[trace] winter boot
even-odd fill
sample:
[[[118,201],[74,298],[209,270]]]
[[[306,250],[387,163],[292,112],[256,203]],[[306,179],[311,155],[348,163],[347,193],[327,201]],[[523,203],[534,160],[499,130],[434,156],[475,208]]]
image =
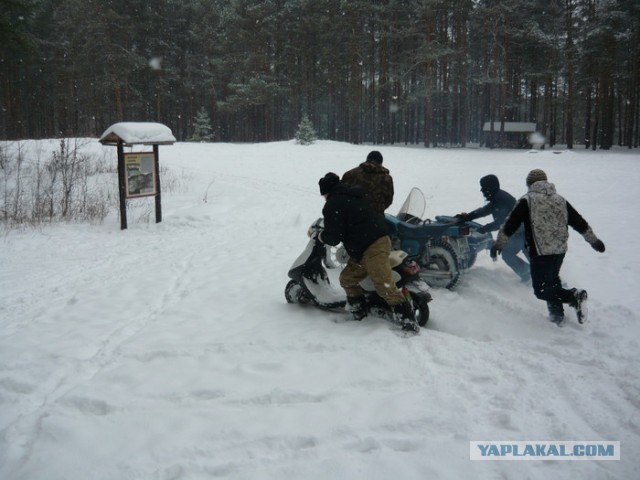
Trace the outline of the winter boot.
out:
[[[393,311],[396,318],[401,327],[404,331],[417,333],[420,328],[416,320],[415,316],[415,312],[413,308],[410,303],[405,301],[399,305],[393,306]]]
[[[576,313],[579,324],[584,324],[587,319],[587,313],[588,313],[586,301],[588,296],[586,290],[572,288],[571,291],[575,299],[569,304],[576,309]]]
[[[563,327],[565,323],[565,319],[564,315],[552,314],[550,312],[549,319],[550,321],[555,324],[559,327]]]
[[[558,301],[547,301],[547,308],[549,313],[549,317],[548,317],[551,322],[555,324],[559,327],[563,327],[565,322],[564,310],[562,302]]]
[[[367,316],[366,302],[363,296],[359,296],[355,297],[351,296],[347,296],[347,309],[351,314],[353,320],[360,321]]]

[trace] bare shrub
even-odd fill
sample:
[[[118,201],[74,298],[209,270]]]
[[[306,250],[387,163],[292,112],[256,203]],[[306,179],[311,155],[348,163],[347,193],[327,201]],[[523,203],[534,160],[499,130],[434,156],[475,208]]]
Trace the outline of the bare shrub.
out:
[[[99,173],[109,171],[106,157],[93,159],[82,151],[89,141],[76,139],[61,139],[57,149],[46,159],[41,159],[41,150],[32,142],[5,142],[0,145],[0,183],[2,190],[0,197],[0,219],[6,226],[13,227],[21,225],[37,225],[58,220],[99,222],[103,221],[111,209],[112,191],[118,187],[111,182],[98,181],[99,177],[107,175]]]
[[[55,221],[101,223],[112,212],[119,212],[119,200],[116,153],[114,149],[88,154],[89,139],[60,139],[55,149],[48,151],[43,147],[50,144],[46,141],[0,142],[0,223],[6,227],[37,226]],[[190,178],[183,170],[180,175],[161,165],[162,193],[187,192]],[[154,211],[153,197],[137,199],[127,202],[127,209],[139,223],[149,223]]]

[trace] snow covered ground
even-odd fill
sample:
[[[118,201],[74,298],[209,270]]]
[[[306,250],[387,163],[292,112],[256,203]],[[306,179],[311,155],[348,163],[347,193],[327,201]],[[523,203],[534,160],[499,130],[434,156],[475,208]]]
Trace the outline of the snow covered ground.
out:
[[[485,251],[456,291],[434,290],[430,322],[417,338],[400,338],[383,320],[335,323],[332,314],[287,304],[283,294],[288,268],[305,245],[307,226],[320,215],[323,204],[316,181],[329,170],[340,174],[364,160],[371,147],[321,141],[308,147],[289,142],[245,145],[181,143],[160,148],[160,164],[180,187],[162,194],[163,222],[157,225],[132,212],[127,230],[121,232],[116,214],[99,226],[67,224],[1,233],[0,244],[0,478],[7,480],[244,479],[530,479],[640,479],[640,328],[639,219],[640,156],[637,151],[533,151],[445,150],[398,146],[378,147],[394,177],[397,196],[390,211],[395,214],[412,186],[420,187],[427,196],[429,216],[467,211],[484,204],[477,180],[488,172],[498,175],[504,189],[518,197],[525,192],[525,176],[533,168],[542,168],[605,243],[608,251],[599,255],[574,231],[562,273],[567,284],[589,290],[589,323],[579,326],[571,309],[568,324],[561,330],[546,320],[546,309],[501,261],[493,263]],[[542,441],[621,441],[621,461],[470,461],[470,441]],[[101,146],[94,140],[90,148],[115,156],[115,148]],[[56,143],[40,142],[40,148],[55,150]]]

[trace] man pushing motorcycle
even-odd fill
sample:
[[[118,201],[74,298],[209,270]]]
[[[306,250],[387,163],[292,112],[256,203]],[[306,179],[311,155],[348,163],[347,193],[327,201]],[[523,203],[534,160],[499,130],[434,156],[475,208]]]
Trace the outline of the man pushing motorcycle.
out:
[[[329,172],[319,180],[320,193],[325,197],[326,202],[322,212],[324,219],[324,229],[317,237],[321,242],[334,246],[342,243],[350,257],[346,266],[340,275],[340,285],[346,291],[348,308],[355,320],[362,320],[367,314],[366,305],[360,283],[366,276],[370,277],[378,294],[391,307],[398,322],[405,331],[419,332],[419,329],[412,306],[396,286],[389,260],[391,243],[383,217],[374,211],[361,188],[344,185],[335,173]]]
[[[587,294],[586,290],[574,288],[568,289],[563,287],[559,274],[568,246],[568,225],[581,234],[594,250],[601,253],[605,251],[605,245],[595,234],[587,222],[566,199],[558,194],[553,183],[548,182],[546,173],[538,168],[530,171],[526,178],[527,194],[520,198],[500,229],[497,239],[491,250],[491,257],[495,260],[498,254],[503,251],[510,237],[524,224],[526,244],[531,260],[531,276],[535,296],[547,303],[550,321],[561,327],[565,321],[563,304],[568,304],[575,308],[579,323],[584,323],[586,319],[586,306]]]
[[[516,203],[515,197],[501,189],[498,177],[490,173],[480,179],[481,191],[488,203],[481,207],[469,213],[461,213],[454,216],[460,220],[468,221],[487,216],[491,214],[494,220],[477,230],[480,234],[499,230]],[[524,247],[524,228],[520,227],[511,237],[502,250],[502,257],[505,262],[520,278],[523,283],[531,283],[530,267],[528,263],[517,255],[521,252],[529,259],[528,253]]]
[[[371,151],[368,155],[365,162],[354,168],[344,173],[341,181],[345,184],[362,187],[373,209],[382,215],[384,215],[386,209],[392,204],[394,196],[394,185],[392,177],[388,169],[383,166],[383,155],[378,151]]]

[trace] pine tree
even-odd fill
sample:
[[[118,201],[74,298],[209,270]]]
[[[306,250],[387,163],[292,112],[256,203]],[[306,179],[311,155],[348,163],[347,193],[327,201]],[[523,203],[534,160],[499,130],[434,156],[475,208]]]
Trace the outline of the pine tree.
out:
[[[309,118],[305,115],[302,119],[295,134],[295,138],[297,142],[302,145],[308,145],[314,143],[317,139],[317,135],[315,130]]]
[[[212,141],[214,137],[212,128],[210,118],[208,114],[203,107],[202,107],[197,114],[194,120],[194,134],[187,140],[193,142],[205,142]]]

